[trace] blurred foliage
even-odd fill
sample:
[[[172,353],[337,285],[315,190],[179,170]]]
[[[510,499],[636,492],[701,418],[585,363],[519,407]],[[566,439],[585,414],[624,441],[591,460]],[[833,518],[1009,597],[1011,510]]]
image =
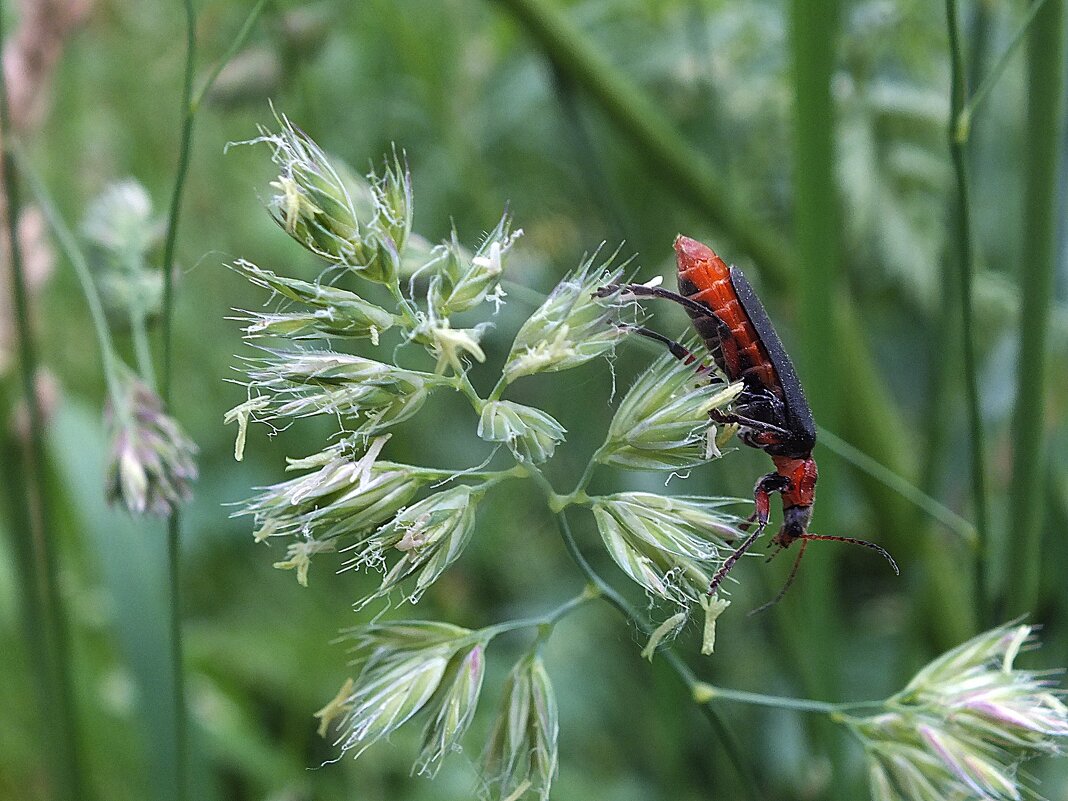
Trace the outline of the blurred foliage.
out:
[[[345,649],[330,642],[359,619],[349,605],[372,588],[374,577],[318,571],[307,589],[271,566],[282,551],[253,543],[248,519],[229,519],[230,505],[277,480],[285,457],[305,457],[332,429],[312,418],[270,437],[255,428],[239,464],[222,413],[246,399],[232,379],[233,355],[243,349],[233,309],[259,309],[263,295],[223,265],[241,256],[268,270],[312,280],[322,267],[280,232],[263,208],[273,167],[259,148],[224,148],[253,137],[274,106],[360,172],[397,146],[406,152],[416,189],[415,230],[433,242],[450,237],[449,220],[467,242],[493,227],[504,203],[526,234],[511,254],[509,278],[541,294],[603,240],[638,254],[640,280],[672,272],[670,243],[678,231],[709,241],[730,260],[730,233],[714,230],[631,150],[589,100],[563,78],[499,3],[482,0],[328,0],[307,4],[278,0],[266,13],[199,111],[178,248],[174,411],[199,448],[200,479],[183,518],[186,651],[193,737],[193,797],[200,799],[469,799],[477,782],[472,753],[448,759],[435,782],[408,774],[421,735],[403,729],[359,758],[314,768],[336,756],[311,718],[347,676]],[[845,2],[839,67],[834,81],[843,254],[851,300],[864,323],[865,342],[908,427],[907,450],[935,462],[926,491],[967,517],[966,442],[958,356],[940,339],[950,175],[945,139],[949,72],[941,5],[921,0]],[[81,738],[95,798],[172,799],[163,525],[134,522],[103,505],[103,380],[84,302],[72,273],[62,264],[37,300],[42,359],[62,387],[51,422],[51,490],[60,512],[61,587],[70,614]],[[781,238],[791,230],[790,68],[782,3],[711,0],[584,0],[557,4],[610,61],[652,97],[663,115],[714,162],[735,200]],[[741,779],[662,660],[640,660],[641,638],[605,607],[590,604],[564,622],[543,654],[559,703],[561,761],[554,799],[740,799]],[[58,64],[47,123],[25,143],[69,221],[77,221],[105,185],[135,175],[160,210],[168,201],[177,156],[183,20],[180,5],[101,0]],[[980,272],[975,289],[995,524],[1008,527],[1013,373],[1028,364],[1017,352],[1022,59],[1016,58],[978,116],[971,151]],[[952,565],[971,559],[963,543],[917,513],[914,531],[897,531],[887,543],[904,569],[899,582],[871,555],[812,547],[809,560],[836,559],[836,598],[843,621],[834,701],[888,697],[927,659],[951,646],[936,621],[959,612],[931,602],[931,562],[900,547],[922,537]],[[480,506],[475,543],[420,602],[419,615],[475,627],[551,609],[583,586],[538,496],[504,485]],[[818,620],[801,618],[789,600],[756,619],[740,615],[773,595],[789,567],[786,559],[766,567],[753,560],[719,629],[715,657],[697,657],[701,632],[685,630],[677,645],[702,676],[719,685],[802,696],[798,659],[817,671],[830,654],[802,652]],[[813,739],[796,712],[724,704],[721,708],[767,799],[861,798],[866,790],[859,749],[842,737]],[[0,549],[0,799],[43,799],[48,722],[38,716],[19,617],[19,590],[11,559],[12,518],[3,517]],[[636,346],[622,348],[610,373],[599,361],[567,373],[521,382],[511,399],[547,410],[570,433],[554,465],[560,486],[571,485],[607,429],[613,387],[627,387],[654,353]],[[1054,568],[1068,560],[1067,452],[1068,281],[1062,257],[1053,327],[1049,441],[1045,565]],[[439,468],[469,468],[490,452],[468,450],[477,420],[460,400],[445,398],[395,432],[388,458]],[[671,481],[672,491],[747,496],[767,459],[749,450]],[[198,3],[199,77],[227,49],[250,5],[232,0]],[[1042,666],[1068,663],[1065,592],[1057,570],[1048,568],[1032,622],[1045,624]],[[520,323],[534,307],[527,292],[509,288],[508,304],[482,342],[488,366],[471,378],[485,396]],[[836,533],[863,534],[881,521],[845,460],[837,459]],[[490,658],[472,741],[485,741],[510,660]],[[988,26],[985,53],[999,53],[1017,24],[1020,8],[997,2],[980,4]],[[938,417],[944,446],[926,455],[929,386],[935,373],[945,371],[950,388]],[[593,482],[597,491],[659,489],[664,477],[607,470]],[[785,342],[797,340],[793,298],[761,291]],[[1068,798],[1068,768],[1038,763],[1045,797]],[[619,582],[591,522],[576,532],[597,565]],[[658,331],[685,331],[680,310],[653,307]],[[825,747],[841,748],[846,775],[831,776]],[[733,253],[760,288],[762,268]]]

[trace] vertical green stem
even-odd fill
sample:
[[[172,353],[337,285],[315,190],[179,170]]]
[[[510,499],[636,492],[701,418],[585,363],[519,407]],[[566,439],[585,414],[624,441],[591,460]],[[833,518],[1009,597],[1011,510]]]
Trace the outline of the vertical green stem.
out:
[[[26,526],[12,531],[22,579],[26,634],[40,692],[48,746],[42,749],[54,780],[56,797],[65,801],[80,801],[85,798],[80,765],[77,718],[69,670],[69,644],[58,584],[54,538],[57,534],[53,511],[47,495],[46,480],[45,422],[36,389],[37,353],[30,316],[30,306],[17,227],[19,210],[18,177],[10,149],[13,142],[5,78],[0,74],[0,139],[4,147],[0,167],[4,194],[9,263],[21,384],[29,421],[28,440],[21,443],[23,475],[14,477],[23,490],[13,506]],[[0,13],[0,64],[3,60],[2,44],[5,33]]]
[[[794,89],[793,124],[793,216],[797,274],[792,283],[800,302],[801,370],[816,418],[833,430],[839,429],[839,366],[826,356],[829,344],[839,341],[837,316],[833,311],[840,281],[838,195],[835,168],[835,112],[830,89],[838,53],[839,3],[835,0],[791,0],[789,17]],[[806,567],[806,574],[797,589],[799,597],[794,609],[778,611],[781,634],[798,658],[801,676],[808,693],[826,697],[838,683],[839,660],[835,657],[842,627],[835,590],[835,554],[828,549]],[[823,530],[835,529],[836,472],[834,465],[827,471],[825,460],[819,490],[818,519]],[[832,737],[821,719],[811,722],[819,747],[833,759],[839,776],[841,765]],[[832,797],[848,796],[847,785],[839,781],[829,789]]]
[[[181,204],[189,164],[194,118],[194,111],[192,107],[192,89],[196,41],[195,37],[196,17],[191,0],[183,0],[186,19],[186,56],[181,105],[181,130],[177,170],[170,203],[163,255],[164,284],[162,306],[161,333],[163,356],[162,365],[161,396],[166,404],[170,402],[172,365],[172,330],[174,299],[174,258]]]
[[[1010,568],[1010,580],[1001,587],[1008,616],[1033,612],[1038,598],[1041,563],[1044,473],[1048,458],[1043,441],[1048,368],[1048,334],[1056,260],[1055,245],[1058,221],[1063,224],[1059,210],[1057,184],[1064,137],[1065,87],[1065,0],[1046,0],[1029,28],[1027,68],[1028,100],[1025,141],[1025,177],[1022,269],[1019,281],[1023,295],[1017,383],[1013,469],[1010,506],[1012,523],[1011,540],[1018,544],[1014,556],[1003,563]]]
[[[250,10],[237,34],[194,98],[193,85],[196,50],[196,14],[191,0],[183,0],[186,25],[186,55],[180,111],[181,129],[177,168],[170,203],[163,255],[164,285],[161,320],[162,362],[160,395],[170,413],[173,364],[173,336],[175,251],[182,200],[189,167],[195,118],[201,102],[224,67],[245,42],[266,5],[266,0],[259,0]],[[188,743],[181,629],[180,562],[180,516],[176,510],[170,516],[167,527],[171,654],[172,671],[174,676],[173,707],[175,726],[175,766],[177,777],[176,798],[185,801],[188,794]]]
[[[827,310],[839,290],[839,253],[838,194],[834,171],[835,115],[830,90],[837,48],[839,14],[836,0],[792,0],[790,13],[794,87],[794,228],[798,274],[793,282],[801,305],[801,365],[813,410],[820,424],[837,431],[839,414],[837,364],[826,356],[829,344],[839,341],[835,315]],[[822,618],[829,608],[829,574],[815,582],[811,564],[805,583],[810,599],[820,605]],[[825,527],[836,494],[831,487],[834,471],[825,471],[821,478],[822,513]],[[833,633],[828,632],[828,640],[834,642]],[[821,598],[811,597],[814,589]],[[821,564],[831,565],[826,558]]]
[[[196,17],[191,0],[183,0],[186,22],[186,58],[181,103],[181,130],[177,170],[172,193],[163,256],[164,284],[161,321],[162,359],[161,397],[166,409],[171,412],[171,394],[173,363],[174,257],[183,192],[188,171],[195,114],[192,104],[192,88],[196,47]],[[181,629],[180,544],[180,515],[175,509],[168,518],[167,533],[171,667],[173,678],[173,698],[176,786],[177,801],[186,801],[188,794],[188,733]]]
[[[980,411],[972,297],[974,265],[966,149],[966,132],[961,130],[961,115],[966,102],[967,90],[957,6],[957,0],[946,0],[947,23],[951,65],[951,109],[948,134],[950,150],[956,182],[956,202],[954,206],[954,224],[958,250],[959,288],[961,304],[963,361],[971,450],[971,478],[977,540],[974,574],[976,604],[981,613],[980,623],[991,623],[986,572],[989,556],[989,534],[985,472],[984,435]]]
[[[183,647],[181,623],[180,566],[180,514],[175,510],[169,518],[167,527],[168,583],[170,592],[169,607],[169,634],[171,645],[171,669],[173,684],[172,712],[175,726],[174,739],[175,748],[174,761],[176,784],[175,798],[179,801],[185,801],[188,797],[188,740],[187,709],[183,662]]]

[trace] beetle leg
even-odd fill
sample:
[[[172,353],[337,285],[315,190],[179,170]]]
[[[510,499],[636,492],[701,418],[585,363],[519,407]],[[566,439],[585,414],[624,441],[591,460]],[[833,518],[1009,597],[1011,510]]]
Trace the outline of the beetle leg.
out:
[[[724,561],[711,580],[709,588],[706,593],[709,596],[713,595],[728,573],[741,556],[748,551],[763,532],[765,526],[761,525],[743,541],[741,545]]]
[[[778,473],[768,473],[757,482],[754,489],[754,499],[755,507],[754,518],[761,528],[767,525],[770,515],[770,494],[777,492],[783,492],[790,488],[790,480]]]
[[[710,374],[714,372],[713,368],[702,363],[698,357],[680,343],[644,326],[624,325],[620,327],[645,337],[664,344],[675,358],[687,365],[696,364],[696,369],[699,374]]]
[[[710,416],[715,422],[723,424],[737,424],[761,433],[784,437],[791,437],[791,432],[779,426],[729,412],[724,412],[718,409],[714,409],[709,412]]]
[[[754,492],[755,511],[750,520],[740,526],[743,531],[747,529],[750,521],[757,521],[757,527],[723,563],[712,578],[707,594],[712,595],[741,556],[745,554],[754,544],[766,527],[770,516],[770,495],[775,492],[781,493],[790,487],[790,479],[778,473],[769,473],[761,478],[756,484]]]
[[[599,297],[605,297],[619,290],[636,296],[655,297],[670,300],[699,315],[709,315],[713,312],[709,307],[699,302],[675,292],[659,287],[651,287],[640,284],[628,284],[622,285],[612,284],[598,289],[594,294]]]
[[[743,367],[737,345],[729,328],[715,313],[711,307],[676,292],[659,287],[651,287],[641,284],[632,284],[620,285],[612,284],[598,289],[594,294],[599,297],[604,297],[617,291],[621,291],[639,297],[655,297],[669,300],[680,305],[695,317],[694,323],[699,333],[708,343],[714,359],[729,377],[737,377]],[[709,318],[714,321],[716,333],[714,337],[702,329],[701,318]]]

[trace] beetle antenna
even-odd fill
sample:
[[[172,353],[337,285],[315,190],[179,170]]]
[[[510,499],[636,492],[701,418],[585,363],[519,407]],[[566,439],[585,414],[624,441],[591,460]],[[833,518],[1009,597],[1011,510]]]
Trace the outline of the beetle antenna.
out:
[[[889,563],[896,574],[900,576],[900,571],[896,562],[887,550],[880,546],[872,542],[856,538],[840,536],[818,535],[806,533],[800,536],[802,540],[821,540],[843,542],[862,546],[875,551],[884,557]]]
[[[801,541],[799,552],[796,557],[788,577],[784,585],[777,595],[771,600],[756,608],[747,613],[748,617],[766,611],[778,603],[785,595],[794,582],[798,572],[799,566],[807,544],[807,539]],[[783,549],[780,547],[776,554]]]
[[[761,525],[743,541],[741,545],[726,559],[714,575],[706,594],[710,596],[713,595],[718,587],[735,564],[752,546],[763,532],[766,526]]]

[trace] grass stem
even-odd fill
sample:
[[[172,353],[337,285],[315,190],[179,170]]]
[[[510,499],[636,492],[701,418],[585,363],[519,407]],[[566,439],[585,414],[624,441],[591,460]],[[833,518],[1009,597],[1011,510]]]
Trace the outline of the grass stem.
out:
[[[951,68],[951,109],[948,133],[948,140],[955,178],[956,200],[953,213],[958,265],[964,378],[971,453],[971,478],[976,534],[974,577],[976,605],[981,612],[980,625],[990,622],[986,572],[989,555],[988,502],[986,488],[986,469],[983,428],[980,410],[972,292],[974,268],[973,242],[967,161],[965,142],[959,135],[959,126],[967,93],[957,0],[946,0],[947,26]]]
[[[621,594],[596,572],[582,553],[571,531],[565,512],[561,511],[555,514],[561,537],[570,555],[601,598],[613,607],[647,637],[652,635],[655,629]],[[755,777],[738,744],[717,711],[708,702],[700,702],[699,707],[720,739],[729,758],[746,787],[748,796],[754,800],[763,797]],[[706,686],[698,680],[689,667],[678,655],[668,648],[663,648],[658,652],[676,675],[685,685],[695,700]],[[536,479],[541,473],[535,473]]]
[[[1006,48],[972,94],[963,107],[956,125],[956,135],[962,139],[962,143],[967,142],[970,136],[972,122],[978,108],[998,81],[1015,52],[1024,39],[1027,32],[1046,0],[1033,0]],[[978,13],[989,13],[984,11],[977,10]]]
[[[100,351],[105,381],[116,414],[126,414],[119,373],[119,364],[103,304],[88,262],[73,233],[62,217],[48,190],[17,143],[11,142],[13,156],[49,226],[56,241],[75,273],[87,304]]]
[[[245,42],[266,5],[266,0],[260,0],[251,8],[242,25],[222,57],[218,60],[194,99],[193,88],[196,53],[196,14],[191,0],[183,0],[185,19],[186,51],[180,110],[181,129],[176,172],[169,209],[163,252],[164,283],[161,319],[162,362],[160,394],[167,412],[172,413],[173,338],[175,253],[182,201],[189,168],[195,119],[202,102],[223,69]],[[188,797],[188,739],[181,628],[180,564],[181,560],[180,517],[176,510],[168,519],[167,540],[170,616],[171,662],[174,679],[173,708],[175,731],[175,768],[177,781],[176,798],[183,801]]]
[[[792,0],[789,13],[790,41],[793,67],[793,189],[795,260],[799,276],[794,282],[800,305],[800,365],[815,416],[834,430],[839,416],[837,363],[825,357],[829,344],[839,341],[836,315],[827,313],[828,302],[839,290],[839,253],[838,194],[834,171],[835,112],[830,92],[838,45],[839,10],[837,0]],[[833,600],[833,555],[829,555],[810,569],[798,592],[807,617],[819,617],[823,625],[807,630],[808,647],[798,650],[805,663],[799,666],[810,690],[823,693],[835,686],[838,663],[835,654],[841,624]],[[835,528],[836,471],[824,470],[821,485],[822,503],[816,508],[825,528]]]
[[[1028,30],[1027,86],[1028,90],[1024,164],[1023,249],[1019,282],[1022,294],[1020,341],[1016,394],[1013,464],[1010,504],[1014,553],[1000,563],[1008,568],[1009,581],[1001,585],[1003,613],[1009,617],[1034,612],[1038,599],[1042,558],[1043,491],[1046,485],[1044,471],[1048,465],[1048,453],[1044,442],[1049,366],[1049,332],[1054,280],[1058,261],[1055,244],[1059,225],[1063,225],[1057,186],[1065,131],[1065,0],[1046,0]],[[1011,537],[1007,530],[1002,534],[1006,552]]]
[[[171,414],[171,392],[173,368],[173,337],[175,252],[183,193],[189,166],[195,112],[191,102],[196,50],[196,15],[191,0],[183,0],[186,24],[186,53],[180,110],[181,128],[176,175],[171,195],[163,254],[164,283],[161,316],[162,365],[160,393],[165,409]],[[170,660],[172,676],[172,694],[171,701],[174,731],[173,771],[175,776],[177,801],[185,801],[188,797],[188,730],[183,661],[183,647],[181,625],[181,595],[180,568],[181,558],[180,517],[176,509],[169,517],[167,524],[167,564],[169,597],[168,601]]]

